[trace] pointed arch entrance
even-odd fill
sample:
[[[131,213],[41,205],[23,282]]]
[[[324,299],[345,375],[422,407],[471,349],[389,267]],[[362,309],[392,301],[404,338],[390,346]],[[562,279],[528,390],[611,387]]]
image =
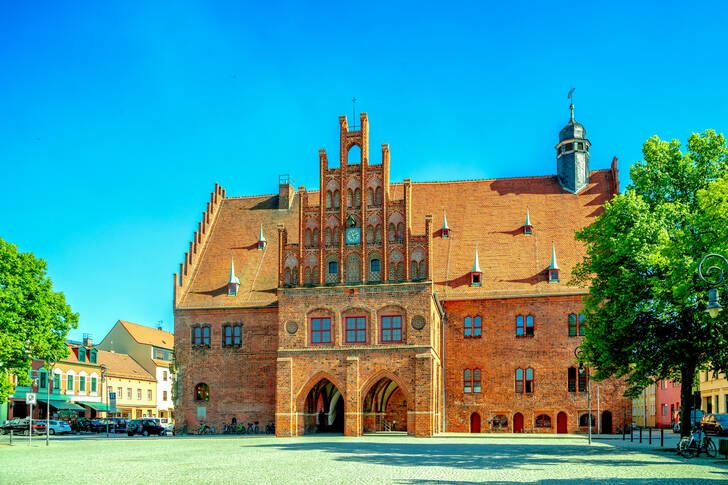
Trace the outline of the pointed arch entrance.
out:
[[[524,431],[524,419],[523,415],[519,412],[518,412],[514,415],[513,420],[513,432],[516,433],[523,433]]]
[[[480,415],[476,412],[475,412],[471,414],[470,421],[470,432],[473,433],[480,433],[481,431],[481,419]]]
[[[343,433],[344,429],[344,400],[342,395],[336,385],[326,378],[323,378],[312,386],[306,397],[304,405],[304,434],[325,432],[336,433]]]
[[[368,390],[364,396],[362,404],[364,432],[399,431],[407,431],[407,399],[404,391],[395,381],[388,377],[381,377]]]

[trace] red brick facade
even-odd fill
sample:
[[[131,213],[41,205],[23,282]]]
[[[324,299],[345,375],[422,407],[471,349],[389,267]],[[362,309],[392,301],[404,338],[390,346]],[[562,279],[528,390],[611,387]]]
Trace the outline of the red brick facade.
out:
[[[583,289],[567,285],[573,267],[584,250],[573,240],[573,231],[589,223],[615,191],[617,175],[614,163],[611,170],[591,172],[590,183],[578,194],[563,192],[555,177],[412,184],[389,184],[389,145],[383,145],[381,164],[369,164],[368,115],[360,114],[360,129],[350,131],[346,117],[340,117],[340,167],[329,169],[326,151],[320,150],[320,190],[309,192],[302,186],[296,192],[283,178],[277,195],[231,198],[217,185],[174,283],[176,357],[179,364],[177,423],[196,429],[202,421],[220,427],[235,417],[238,422],[275,422],[277,436],[294,436],[314,431],[341,431],[347,435],[389,429],[406,430],[411,435],[430,436],[441,431],[471,431],[471,419],[486,433],[494,416],[503,416],[509,431],[582,431],[578,416],[587,413],[585,393],[569,390],[568,372],[581,337],[569,336],[568,314],[578,315]],[[601,382],[600,420],[611,417],[611,428],[631,421],[631,405],[616,382]],[[242,342],[240,346],[225,346],[223,324],[242,325]],[[516,315],[533,316],[533,336],[516,336]],[[515,369],[528,370],[534,374],[527,392],[516,392]],[[463,328],[466,317],[480,317],[481,337],[466,337]],[[553,247],[560,265],[560,282],[546,280]],[[452,232],[444,237],[432,215],[444,209]],[[483,281],[472,284],[473,257],[478,247]],[[194,327],[210,327],[210,339],[192,344]],[[361,160],[348,160],[349,149],[357,145],[361,149]],[[524,235],[522,227],[528,210],[533,234]],[[464,388],[464,369],[478,372],[470,375],[470,388]],[[195,392],[196,386],[206,384],[209,396]],[[231,277],[231,255],[236,263]],[[473,375],[480,376],[474,389]]]

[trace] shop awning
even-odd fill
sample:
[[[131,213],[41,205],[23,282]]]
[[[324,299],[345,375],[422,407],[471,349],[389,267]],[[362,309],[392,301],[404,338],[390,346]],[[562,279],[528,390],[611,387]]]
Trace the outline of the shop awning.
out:
[[[50,405],[54,407],[58,410],[81,411],[85,411],[85,408],[78,405],[69,401],[55,400],[50,400]],[[38,398],[38,402],[46,403],[47,401],[46,399]]]
[[[107,405],[103,403],[95,402],[89,402],[77,401],[77,404],[79,404],[87,406],[95,410],[100,411],[109,411],[109,410],[113,411],[113,408],[111,408]]]

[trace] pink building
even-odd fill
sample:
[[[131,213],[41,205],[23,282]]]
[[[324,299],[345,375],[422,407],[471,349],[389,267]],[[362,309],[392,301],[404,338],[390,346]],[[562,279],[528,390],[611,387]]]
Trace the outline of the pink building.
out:
[[[671,380],[668,381],[662,380],[657,382],[656,391],[656,426],[660,428],[671,428],[675,417],[680,408],[681,392],[681,384]]]

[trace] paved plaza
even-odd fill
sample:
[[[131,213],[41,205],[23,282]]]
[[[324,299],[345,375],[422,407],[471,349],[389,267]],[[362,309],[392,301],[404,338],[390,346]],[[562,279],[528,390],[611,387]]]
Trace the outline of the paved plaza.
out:
[[[590,447],[584,437],[536,437],[451,435],[432,439],[421,439],[405,436],[369,436],[350,438],[337,435],[320,435],[290,439],[263,437],[195,437],[114,439],[69,437],[53,440],[48,448],[40,438],[29,448],[27,441],[17,440],[12,447],[0,443],[0,483],[17,485],[71,483],[75,485],[225,483],[284,484],[324,483],[329,484],[380,483],[408,484],[541,483],[555,484],[570,483],[590,484],[599,483],[626,484],[654,483],[669,484],[728,483],[728,461],[703,457],[684,459],[666,448],[675,442],[675,436],[666,437],[665,449],[659,448],[659,440],[650,445],[616,439],[596,440]]]

